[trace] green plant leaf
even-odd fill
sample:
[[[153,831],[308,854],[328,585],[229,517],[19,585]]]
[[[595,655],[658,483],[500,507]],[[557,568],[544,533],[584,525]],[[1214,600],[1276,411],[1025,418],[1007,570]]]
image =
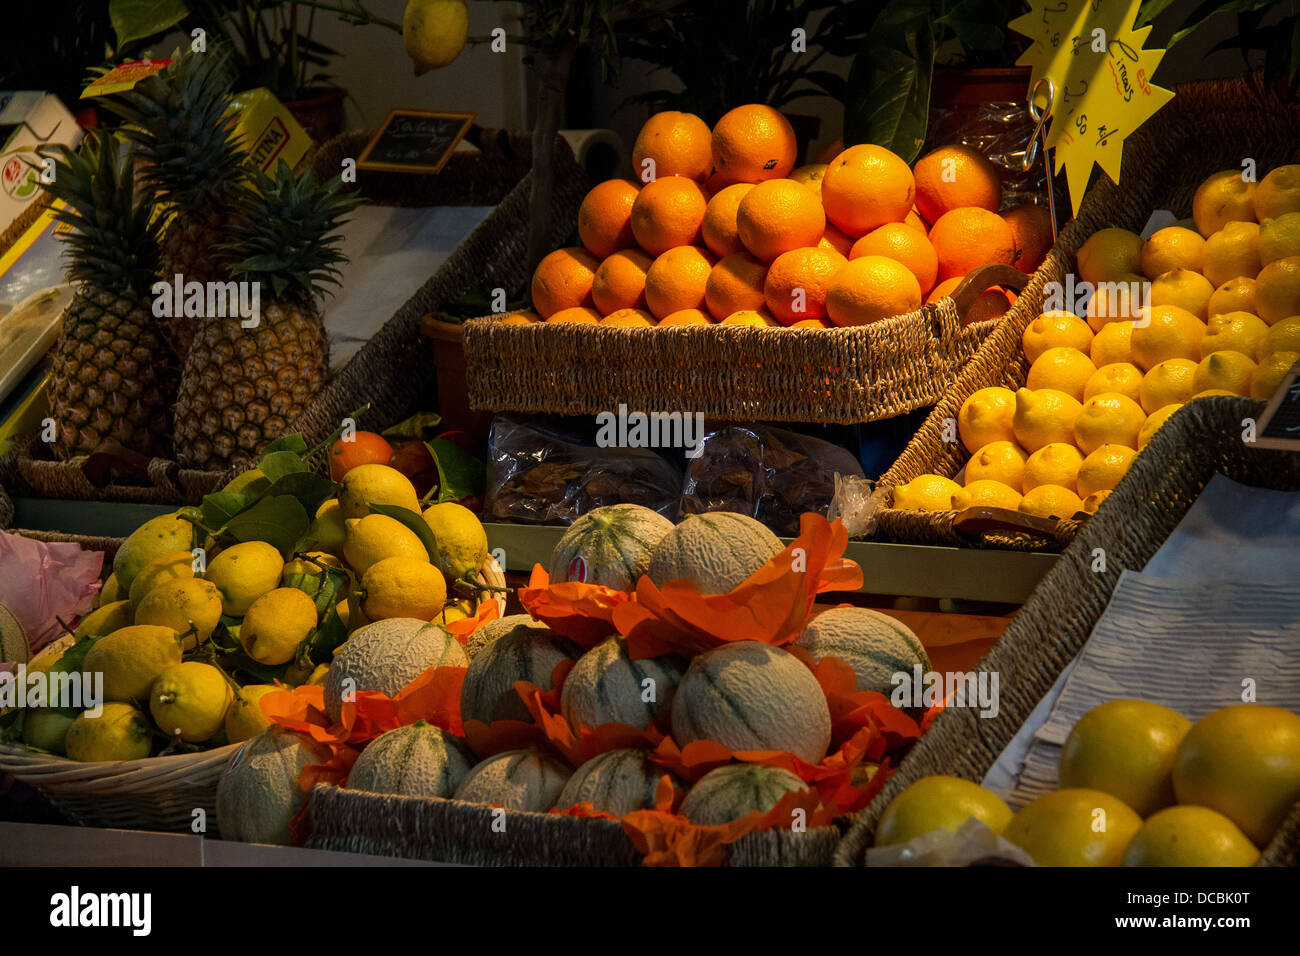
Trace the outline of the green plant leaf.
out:
[[[373,503],[369,503],[369,508],[374,512],[395,519],[415,533],[424,545],[432,563],[436,566],[439,561],[437,541],[432,529],[420,513],[397,506]]]
[[[1205,0],[1200,6],[1183,18],[1181,28],[1174,33],[1166,43],[1166,49],[1171,48],[1201,27],[1206,21],[1220,13],[1247,13],[1275,6],[1276,0],[1210,0]]]
[[[1177,0],[1143,0],[1139,7],[1134,26],[1141,27],[1149,24],[1169,7],[1174,4]]]
[[[845,144],[872,143],[889,148],[910,165],[919,154],[926,136],[934,58],[934,41],[928,16],[919,16],[912,10],[895,11],[891,8],[880,18],[867,46],[855,59],[849,75],[845,111]]]
[[[434,439],[425,442],[436,465],[439,475],[438,503],[446,501],[457,501],[465,497],[483,493],[486,485],[486,476],[484,463],[461,450],[456,444],[446,439]]]
[[[289,473],[275,481],[265,494],[269,497],[287,495],[299,501],[307,515],[312,516],[323,502],[338,490],[338,484],[322,476],[306,470],[302,470]]]
[[[309,471],[308,467],[299,453],[285,450],[263,455],[260,462],[259,467],[270,482],[274,483],[286,476]]]
[[[309,449],[303,436],[296,433],[284,435],[274,440],[264,447],[262,452],[263,458],[270,455],[281,452],[290,452],[300,455],[305,455]]]
[[[306,652],[310,660],[315,664],[327,663],[331,661],[334,651],[347,640],[348,632],[337,612],[337,608],[331,608],[315,631],[307,640]]]
[[[0,743],[9,744],[21,744],[24,725],[25,708],[14,708],[7,712],[0,714]]]
[[[201,514],[203,523],[210,528],[217,529],[223,528],[238,514],[250,505],[256,494],[251,497],[244,492],[219,491],[208,494],[202,499]]]
[[[983,0],[962,0],[941,16],[937,17],[934,22],[948,28],[967,50],[986,51],[1001,49],[1004,41],[1002,26],[988,19],[988,4]]]
[[[85,658],[91,647],[105,635],[88,635],[78,640],[60,656],[59,660],[50,668],[48,673],[74,673],[82,670]]]
[[[424,440],[427,434],[441,423],[442,419],[438,412],[420,412],[380,432],[383,438],[390,439],[415,440]]]
[[[150,38],[167,32],[178,24],[190,14],[189,4],[184,0],[110,0],[109,7],[110,18],[116,37],[118,50],[133,42]]]
[[[288,557],[294,544],[304,535],[310,526],[308,515],[300,502],[289,494],[263,497],[252,507],[234,516],[226,525],[226,530],[238,541],[264,541],[277,548],[284,557]]]

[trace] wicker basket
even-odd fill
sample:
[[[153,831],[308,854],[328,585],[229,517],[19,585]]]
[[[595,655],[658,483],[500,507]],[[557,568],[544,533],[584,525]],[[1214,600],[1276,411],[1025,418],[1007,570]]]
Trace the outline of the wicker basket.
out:
[[[1126,143],[1120,187],[1102,175],[1083,201],[1078,218],[1063,230],[1049,258],[1035,277],[1062,281],[1080,247],[1096,230],[1111,226],[1140,231],[1156,208],[1190,216],[1191,197],[1204,177],[1223,168],[1241,169],[1243,157],[1255,160],[1260,177],[1271,167],[1300,159],[1300,108],[1256,90],[1254,78],[1193,83],[1178,87],[1176,97]],[[879,503],[877,534],[891,540],[907,543],[1054,550],[1078,533],[1080,522],[1065,520],[1050,535],[1008,529],[977,533],[966,532],[956,512],[923,513],[892,509],[893,488],[927,472],[953,478],[970,456],[961,444],[943,441],[948,420],[955,421],[961,406],[973,392],[988,386],[1023,387],[1029,368],[1020,342],[1024,328],[1042,312],[1042,284],[1032,284],[1009,311],[947,391],[897,461],[877,482],[873,496]]]
[[[1300,453],[1254,449],[1241,441],[1241,419],[1258,415],[1263,404],[1237,398],[1215,397],[1191,403],[1171,416],[1114,491],[1063,554],[975,671],[998,674],[1001,691],[998,716],[984,720],[967,708],[946,708],[912,749],[872,804],[857,818],[834,856],[837,865],[862,865],[882,811],[901,790],[925,775],[948,774],[979,782],[1085,642],[1107,606],[1122,569],[1141,570],[1173,530],[1216,472],[1251,486],[1290,491],[1300,490]],[[1260,863],[1276,865],[1295,863],[1300,852],[1300,808],[1298,804],[1264,853]],[[1105,548],[1108,572],[1093,572],[1093,548]]]

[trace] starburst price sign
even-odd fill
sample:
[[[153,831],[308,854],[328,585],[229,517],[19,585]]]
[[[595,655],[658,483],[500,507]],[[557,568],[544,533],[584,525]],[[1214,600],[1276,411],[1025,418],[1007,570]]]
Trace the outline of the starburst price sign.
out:
[[[1124,140],[1175,95],[1171,91],[1154,85],[1150,80],[1165,51],[1142,49],[1151,27],[1133,28],[1141,0],[1031,0],[1031,11],[1008,24],[1010,28],[1034,40],[1017,63],[1031,66],[1031,91],[1044,76],[1050,80],[1055,90],[1046,144],[1055,153],[1055,172],[1065,169],[1073,211],[1077,213],[1095,162],[1115,181],[1119,181]]]

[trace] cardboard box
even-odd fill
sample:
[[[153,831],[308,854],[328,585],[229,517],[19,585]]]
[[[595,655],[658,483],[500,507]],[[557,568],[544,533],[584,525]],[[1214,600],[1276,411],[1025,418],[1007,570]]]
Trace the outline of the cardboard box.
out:
[[[233,95],[229,111],[237,111],[235,131],[249,155],[249,163],[271,175],[281,158],[295,169],[312,146],[312,140],[287,109],[267,88],[257,88]]]
[[[74,148],[80,143],[83,133],[73,116],[56,96],[39,91],[0,92],[0,166],[0,232],[8,227],[27,207],[40,191],[45,158],[54,159],[59,145]]]

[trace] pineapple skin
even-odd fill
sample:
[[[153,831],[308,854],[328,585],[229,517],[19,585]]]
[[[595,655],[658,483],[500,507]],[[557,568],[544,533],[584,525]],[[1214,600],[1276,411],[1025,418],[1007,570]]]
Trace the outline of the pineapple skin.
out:
[[[184,283],[195,281],[202,283],[229,281],[233,256],[218,250],[218,246],[226,241],[232,227],[231,212],[220,203],[210,200],[179,210],[167,227],[160,252],[160,269],[162,279],[170,284],[179,273]],[[195,317],[177,316],[167,321],[166,335],[175,354],[184,361],[199,330],[201,320]]]
[[[223,469],[235,463],[253,462],[263,446],[283,434],[324,386],[328,365],[328,342],[318,313],[272,301],[262,307],[259,326],[245,330],[237,318],[205,319],[187,354],[175,408],[175,444],[180,463],[206,469]]]
[[[58,426],[53,451],[60,460],[93,452],[103,441],[115,439],[128,449],[150,456],[168,454],[169,404],[177,385],[177,371],[168,346],[157,330],[157,321],[144,303],[131,296],[120,296],[82,284],[64,313],[61,331],[53,353],[50,382],[51,414]]]

